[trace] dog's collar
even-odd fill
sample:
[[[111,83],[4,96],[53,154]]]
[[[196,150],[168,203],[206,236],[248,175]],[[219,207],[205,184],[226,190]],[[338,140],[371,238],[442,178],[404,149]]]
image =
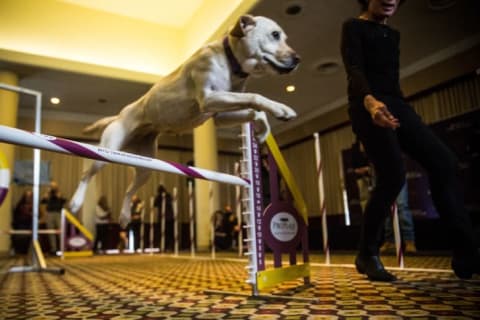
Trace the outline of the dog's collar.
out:
[[[241,66],[240,64],[234,55],[232,50],[229,44],[228,37],[225,37],[223,41],[223,45],[227,59],[231,68],[233,73],[237,76],[241,78],[246,78],[250,75],[249,74],[243,71]]]

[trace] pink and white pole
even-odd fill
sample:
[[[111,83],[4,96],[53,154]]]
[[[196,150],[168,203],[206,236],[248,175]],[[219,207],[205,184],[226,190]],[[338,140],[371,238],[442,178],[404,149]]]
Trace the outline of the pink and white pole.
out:
[[[237,223],[238,237],[237,241],[238,251],[238,256],[242,256],[243,254],[243,237],[242,218],[242,191],[240,187],[241,186],[236,185],[235,188],[235,208],[237,219]],[[236,175],[241,176],[241,171],[240,164],[237,160],[235,163],[234,171]]]
[[[404,258],[403,251],[401,243],[401,234],[400,229],[398,212],[398,208],[396,204],[392,204],[392,220],[393,226],[394,236],[396,251],[397,262],[400,268],[404,268]]]
[[[178,257],[179,251],[179,242],[178,221],[178,190],[175,186],[173,189],[173,197],[172,201],[173,209],[173,220],[174,226],[173,224],[174,231],[173,229],[174,241],[174,255]]]
[[[323,248],[325,256],[325,262],[327,265],[330,264],[330,253],[328,239],[328,234],[327,217],[325,199],[325,192],[323,176],[323,164],[321,158],[320,144],[319,137],[318,133],[314,133],[315,150],[317,170],[318,179],[319,199],[322,223]]]
[[[195,257],[195,233],[194,212],[194,207],[193,186],[193,181],[189,179],[188,184],[188,207],[189,217],[190,249],[191,257]]]
[[[162,171],[195,178],[242,186],[249,186],[249,181],[240,177],[232,175],[184,165],[178,163],[141,156],[136,154],[119,151],[59,138],[0,125],[0,141],[2,142],[46,150],[88,158],[96,160],[127,165],[136,167],[140,167],[153,170]]]

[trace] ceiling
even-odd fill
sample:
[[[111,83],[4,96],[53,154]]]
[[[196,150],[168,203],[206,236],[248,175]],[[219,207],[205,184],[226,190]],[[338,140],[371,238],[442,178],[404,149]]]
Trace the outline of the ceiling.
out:
[[[356,0],[262,0],[250,12],[255,15],[264,15],[277,21],[289,35],[289,44],[302,56],[302,62],[297,71],[290,75],[249,80],[247,91],[258,92],[268,97],[285,103],[293,107],[300,114],[296,120],[286,123],[271,119],[272,129],[277,133],[300,126],[307,121],[346,104],[346,83],[339,50],[341,24],[346,18],[358,15],[358,8]],[[429,3],[446,4],[446,0],[411,0],[406,2],[389,24],[401,31],[401,76],[407,76],[442,61],[474,46],[480,44],[480,5],[478,0],[456,0],[454,5],[444,10],[434,10],[430,8]],[[148,82],[122,80],[117,78],[93,76],[85,74],[2,61],[0,56],[0,69],[12,69],[21,75],[20,86],[44,92],[44,117],[49,118],[82,121],[86,123],[93,121],[102,116],[115,114],[124,106],[145,93],[152,84]],[[32,101],[22,96],[20,104],[20,115],[27,116],[32,113]],[[56,107],[47,101],[52,95],[62,98],[62,103]],[[297,5],[302,8],[297,15],[290,15],[285,12],[293,5]],[[295,84],[296,92],[286,93],[285,86],[289,84]],[[148,7],[148,2],[163,3],[171,1],[144,1],[144,5]],[[319,64],[327,62],[327,68],[320,68]],[[101,3],[101,1],[81,1],[85,3]],[[221,134],[226,135],[232,132],[223,130]],[[80,0],[61,0],[69,2],[80,2]],[[335,68],[335,62],[340,66]]]

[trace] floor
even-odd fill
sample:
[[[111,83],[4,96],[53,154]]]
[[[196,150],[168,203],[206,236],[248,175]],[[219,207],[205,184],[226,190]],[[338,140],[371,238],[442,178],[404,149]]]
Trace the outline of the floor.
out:
[[[215,261],[207,254],[191,258],[187,252],[177,257],[161,254],[100,256],[62,260],[58,258],[47,258],[48,266],[66,269],[64,275],[48,273],[8,273],[9,267],[23,264],[25,259],[18,257],[0,258],[0,319],[218,319],[480,319],[480,277],[467,281],[458,280],[449,269],[449,259],[445,256],[423,256],[405,257],[405,269],[396,268],[396,258],[392,256],[383,259],[386,266],[398,276],[399,280],[393,283],[372,282],[356,272],[352,265],[353,255],[346,253],[332,255],[330,267],[324,264],[325,258],[319,254],[312,254],[311,285],[305,286],[302,280],[286,282],[260,293],[260,297],[251,298],[251,287],[245,283],[247,260],[232,253],[217,253]]]

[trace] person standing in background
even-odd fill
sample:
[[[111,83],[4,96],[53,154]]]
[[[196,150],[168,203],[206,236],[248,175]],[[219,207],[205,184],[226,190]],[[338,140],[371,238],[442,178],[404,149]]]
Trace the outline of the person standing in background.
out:
[[[66,200],[60,193],[58,185],[56,181],[52,180],[50,183],[50,188],[46,195],[42,198],[41,202],[41,206],[43,206],[46,213],[46,225],[48,229],[60,230],[61,226],[61,211],[63,208]],[[59,238],[57,234],[49,234],[50,254],[55,255],[59,248]]]
[[[106,238],[108,227],[108,223],[110,222],[111,214],[111,209],[109,208],[106,196],[102,195],[99,199],[96,206],[95,212],[96,228],[96,232],[93,247],[94,252],[100,252],[99,247],[99,243],[101,244],[100,247],[103,252],[106,248]]]

